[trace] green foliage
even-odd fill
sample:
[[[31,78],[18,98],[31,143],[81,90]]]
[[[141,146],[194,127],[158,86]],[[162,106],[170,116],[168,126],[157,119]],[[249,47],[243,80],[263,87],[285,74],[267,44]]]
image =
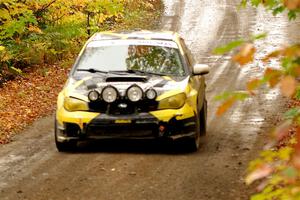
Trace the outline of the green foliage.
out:
[[[214,100],[219,101],[234,97],[236,100],[240,100],[240,101],[244,100],[250,96],[245,92],[243,91],[239,91],[229,92],[227,91],[223,93],[214,97]]]
[[[276,15],[285,11],[286,9],[288,12],[288,16],[290,20],[295,19],[300,12],[300,1],[298,0],[242,0],[241,3],[241,5],[245,7],[248,3],[249,4],[256,7],[260,5],[262,5],[267,8],[265,9],[271,10],[274,15]]]
[[[233,41],[223,46],[219,47],[215,49],[214,49],[213,53],[218,54],[223,54],[228,52],[238,47],[244,43],[245,43],[245,41],[241,39],[239,40]]]
[[[232,105],[238,101],[242,101],[249,97],[249,95],[247,92],[241,91],[235,91],[233,92],[224,92],[224,93],[217,96],[215,98],[216,101],[223,101],[222,105],[218,107],[216,114],[219,116],[225,113]]]
[[[272,132],[271,139],[267,144],[268,150],[262,151],[259,158],[256,159],[249,164],[248,174],[245,181],[248,185],[255,183],[259,183],[257,188],[259,192],[251,197],[251,200],[296,200],[300,199],[300,108],[295,106],[283,114],[284,120],[280,125],[276,126]],[[271,52],[261,60],[265,67],[265,72],[261,77],[257,77],[247,82],[246,86],[247,90],[243,92],[226,92],[216,97],[215,99],[223,102],[219,107],[216,114],[220,115],[227,111],[234,103],[238,99],[236,94],[243,94],[239,100],[243,100],[250,96],[255,96],[254,91],[259,89],[263,85],[273,88],[279,86],[280,90],[283,95],[292,99],[300,100],[300,44],[295,44],[290,46]],[[248,39],[240,39],[216,49],[213,53],[223,54],[236,49],[237,53],[231,58],[242,66],[254,61],[254,55],[256,51],[254,41],[266,37],[266,33],[261,35],[253,36]],[[242,0],[241,5],[245,6],[249,4],[256,7],[262,5],[268,10],[272,11],[274,15],[287,11],[289,19],[295,19],[300,10],[300,0]],[[272,60],[281,63],[280,68],[270,68],[269,65]]]
[[[300,176],[299,171],[296,167],[292,166],[291,165],[290,161],[293,157],[294,153],[294,149],[289,146],[280,148],[279,150],[267,150],[262,152],[259,159],[252,161],[249,166],[249,171],[252,172],[248,175],[247,179],[252,179],[247,183],[249,184],[260,179],[265,179],[260,185],[266,185],[260,192],[252,196],[250,200],[271,200],[275,199],[282,200],[294,200],[298,199],[300,193],[299,187],[296,183]]]
[[[0,30],[0,39],[2,40],[15,38],[22,35],[26,33],[26,29],[29,24],[36,24],[37,22],[32,10],[28,9],[28,7],[24,4],[14,0],[6,0],[1,2],[0,7],[0,25],[1,23]]]
[[[284,115],[285,119],[294,119],[300,115],[300,108],[298,107],[296,107],[294,108],[289,109],[286,113],[285,111]]]
[[[10,76],[16,74],[21,74],[22,69],[31,65],[36,64],[52,63],[73,57],[79,50],[88,37],[95,32],[99,31],[124,28],[131,28],[138,25],[136,24],[126,26],[134,21],[141,24],[146,24],[140,20],[140,16],[145,13],[150,14],[149,7],[154,6],[155,1],[150,3],[140,0],[136,1],[128,0],[96,0],[92,1],[88,0],[72,0],[68,1],[62,0],[34,0],[30,1],[8,0],[0,0],[0,83]],[[128,16],[124,13],[137,13],[133,16]],[[138,6],[132,9],[132,5]]]
[[[263,33],[255,35],[254,34],[251,38],[251,42],[252,41],[263,39],[267,37],[267,33]]]
[[[227,43],[229,44],[224,45],[220,47],[215,48],[213,51],[214,54],[224,54],[229,52],[246,43],[248,43],[252,42],[256,40],[262,39],[268,36],[267,35],[266,33],[262,33],[260,34],[254,35],[247,39],[241,39],[243,38]]]

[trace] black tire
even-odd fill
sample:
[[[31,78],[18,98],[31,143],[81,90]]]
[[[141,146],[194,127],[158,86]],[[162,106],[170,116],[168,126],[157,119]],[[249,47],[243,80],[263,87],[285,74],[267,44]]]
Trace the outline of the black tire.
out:
[[[59,152],[71,152],[76,150],[77,142],[78,141],[72,141],[62,142],[58,142],[56,139],[55,143],[56,141],[56,147]]]
[[[200,134],[201,136],[205,136],[207,131],[207,101],[205,98],[203,104],[201,111],[200,112],[200,117],[199,115],[200,121]]]
[[[201,136],[200,129],[200,121],[199,114],[196,114],[195,121],[195,135],[193,137],[189,138],[187,138],[186,145],[186,149],[189,151],[194,152],[198,150],[200,146],[201,141],[200,140],[200,134]]]
[[[72,140],[63,142],[59,142],[57,138],[57,134],[58,130],[57,127],[57,123],[55,119],[55,141],[56,147],[59,152],[70,152],[76,150],[77,145],[77,141],[76,140]]]

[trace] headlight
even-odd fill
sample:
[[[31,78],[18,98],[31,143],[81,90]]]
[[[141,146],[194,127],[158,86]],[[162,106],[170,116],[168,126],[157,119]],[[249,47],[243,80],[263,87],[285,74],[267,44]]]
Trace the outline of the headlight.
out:
[[[152,100],[153,100],[157,97],[157,93],[154,89],[150,89],[146,91],[146,95],[147,99]]]
[[[99,94],[96,90],[92,90],[94,91],[89,92],[88,97],[90,101],[97,101],[98,100],[100,95]]]
[[[89,110],[89,108],[87,102],[85,102],[85,101],[70,97],[65,97],[64,100],[64,108],[69,111],[85,111]]]
[[[186,95],[184,93],[180,93],[180,94],[175,95],[161,100],[159,103],[158,109],[177,109],[182,107],[185,103],[186,99]]]
[[[102,91],[102,98],[105,102],[110,103],[112,103],[117,100],[118,96],[118,91],[116,90],[117,89],[111,86],[109,86],[105,87]]]
[[[143,97],[143,91],[139,86],[135,85],[131,86],[127,91],[127,96],[130,101],[135,102],[140,101]]]

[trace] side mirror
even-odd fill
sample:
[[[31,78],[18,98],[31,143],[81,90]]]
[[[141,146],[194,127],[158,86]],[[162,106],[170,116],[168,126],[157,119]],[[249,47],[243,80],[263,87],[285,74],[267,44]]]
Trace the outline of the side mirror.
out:
[[[193,68],[193,75],[204,75],[209,73],[210,71],[210,67],[208,65],[204,64],[195,64]]]

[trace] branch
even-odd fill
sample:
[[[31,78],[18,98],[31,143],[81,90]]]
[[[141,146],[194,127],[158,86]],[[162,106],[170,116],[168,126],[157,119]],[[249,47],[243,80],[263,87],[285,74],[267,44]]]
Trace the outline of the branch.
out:
[[[43,12],[48,8],[54,3],[58,0],[52,0],[52,1],[45,5],[40,9],[36,12]]]

